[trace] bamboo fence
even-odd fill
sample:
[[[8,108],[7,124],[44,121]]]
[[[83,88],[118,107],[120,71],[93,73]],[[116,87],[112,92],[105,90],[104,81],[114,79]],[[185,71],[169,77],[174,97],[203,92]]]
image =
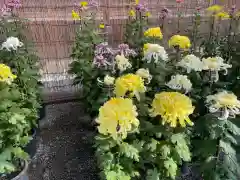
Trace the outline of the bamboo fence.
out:
[[[35,43],[37,54],[40,57],[41,71],[45,85],[45,89],[54,92],[61,92],[74,91],[80,87],[71,87],[72,77],[67,74],[68,66],[71,61],[70,55],[72,46],[75,40],[75,34],[79,24],[72,20],[71,16],[71,12],[74,7],[75,0],[22,0],[22,7],[17,12],[20,17],[28,19],[27,27],[30,33],[29,35]],[[169,17],[167,28],[163,31],[170,34],[176,32],[176,20],[174,18],[177,12],[177,8],[182,12],[185,18],[181,22],[181,34],[186,30],[191,20],[191,15],[195,10],[198,5],[203,9],[212,4],[217,3],[230,7],[235,4],[240,8],[240,0],[195,0],[184,0],[180,7],[177,6],[176,0],[145,0],[152,15],[152,18],[150,19],[151,25],[158,25],[160,21],[160,16],[161,10],[165,7],[172,11],[170,19]],[[123,40],[124,27],[128,20],[128,12],[131,4],[130,0],[98,0],[99,7],[99,11],[96,18],[107,26],[108,37],[107,38],[110,44],[114,45],[122,42]],[[207,31],[207,27],[202,29]],[[0,3],[5,0],[0,0]]]

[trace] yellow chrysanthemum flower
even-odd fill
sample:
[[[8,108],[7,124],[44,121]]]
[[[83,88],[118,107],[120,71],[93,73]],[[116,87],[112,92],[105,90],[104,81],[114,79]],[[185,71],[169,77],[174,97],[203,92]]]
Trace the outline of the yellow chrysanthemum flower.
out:
[[[144,36],[149,37],[156,37],[160,39],[164,38],[163,37],[163,35],[161,31],[160,27],[154,27],[156,28],[151,28],[147,29],[144,33]]]
[[[146,52],[148,49],[150,45],[150,43],[145,43],[143,47],[143,51]]]
[[[76,11],[72,10],[72,19],[75,20],[80,20],[80,16]]]
[[[160,93],[155,95],[155,97],[152,103],[152,109],[150,110],[150,114],[153,118],[159,115],[162,117],[162,124],[169,123],[171,127],[177,127],[178,121],[179,121],[180,126],[185,127],[186,123],[192,126],[193,122],[189,119],[189,115],[193,113],[194,109],[191,99],[185,95],[182,94],[177,92],[162,92]]]
[[[117,97],[123,97],[127,94],[126,93],[130,92],[130,96],[134,96],[134,94],[139,101],[140,97],[139,93],[144,93],[146,91],[146,87],[144,85],[144,81],[139,75],[131,74],[126,74],[116,79],[115,84],[115,91],[114,91]]]
[[[216,14],[215,17],[222,19],[229,19],[230,17],[230,15],[226,12],[220,12]]]
[[[146,12],[145,16],[148,17],[152,16],[151,15],[151,13],[150,12]]]
[[[134,10],[130,10],[129,13],[130,18],[131,17],[135,17],[136,16],[136,12]]]
[[[135,0],[135,4],[138,5],[139,4],[139,0]]]
[[[100,24],[99,27],[100,29],[104,29],[105,27],[105,25],[104,24]]]
[[[206,9],[206,10],[210,12],[215,13],[222,11],[223,7],[223,6],[218,5],[214,5],[209,7]]]
[[[181,49],[189,49],[191,47],[191,43],[189,38],[187,36],[175,35],[171,37],[169,41],[169,47],[173,47],[177,46]]]
[[[228,117],[235,118],[235,114],[236,115],[240,114],[240,102],[235,94],[227,92],[228,91],[223,91],[213,95],[211,95],[207,96],[206,103],[207,103],[209,107],[209,111],[212,113],[219,112],[221,112],[222,116],[218,118],[224,120],[230,118]]]
[[[103,105],[99,110],[99,115],[96,121],[98,123],[99,123],[98,129],[99,133],[106,135],[109,135],[114,139],[118,140],[119,138],[124,139],[127,137],[128,132],[132,131],[139,126],[139,121],[137,118],[138,115],[136,106],[133,103],[131,99],[125,98],[112,98]]]
[[[16,79],[17,76],[13,74],[12,73],[10,67],[9,67],[4,64],[0,64],[0,82],[7,82],[5,83],[11,84],[14,79]]]
[[[89,4],[88,3],[87,1],[84,1],[80,2],[80,4],[81,7],[85,7]]]

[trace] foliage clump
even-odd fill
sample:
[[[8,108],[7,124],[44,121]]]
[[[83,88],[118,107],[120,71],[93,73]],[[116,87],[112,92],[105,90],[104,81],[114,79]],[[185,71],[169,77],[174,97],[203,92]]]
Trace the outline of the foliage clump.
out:
[[[234,67],[238,57],[237,52],[232,50],[232,24],[227,38],[223,38],[219,29],[222,22],[227,19],[232,23],[239,19],[238,13],[233,11],[229,14],[225,12],[223,7],[216,5],[210,7],[206,10],[210,20],[209,38],[200,38],[199,31],[201,16],[199,9],[193,14],[193,25],[192,32],[181,34],[179,30],[179,22],[182,15],[180,11],[178,16],[177,33],[171,37],[166,37],[164,33],[164,21],[160,27],[152,27],[148,24],[150,15],[145,4],[136,1],[129,13],[129,22],[126,28],[126,41],[115,49],[111,48],[108,44],[100,39],[96,42],[95,35],[100,38],[99,27],[90,28],[81,20],[81,29],[77,35],[77,41],[73,51],[73,60],[71,72],[77,75],[76,82],[82,82],[88,108],[97,116],[96,120],[98,132],[95,143],[96,152],[102,179],[115,180],[145,179],[149,180],[172,179],[186,175],[186,166],[192,170],[196,170],[195,175],[206,180],[221,179],[239,179],[240,174],[237,150],[239,145],[240,130],[237,124],[240,111],[240,102],[236,96],[240,94],[235,89],[239,84],[238,66]],[[162,21],[166,19],[169,11],[165,8],[162,12]],[[163,40],[168,39],[168,47],[164,46]],[[87,49],[96,49],[90,53]],[[85,39],[85,34],[89,39]]]
[[[37,126],[38,113],[40,106],[39,70],[38,63],[38,58],[35,54],[31,45],[28,41],[28,39],[25,35],[25,22],[18,18],[15,13],[16,9],[22,5],[20,1],[10,1],[5,4],[0,15],[0,45],[1,43],[0,52],[0,104],[0,174],[4,176],[14,172],[22,171],[22,161],[30,159],[24,149],[31,139],[31,135],[30,133],[32,129]]]

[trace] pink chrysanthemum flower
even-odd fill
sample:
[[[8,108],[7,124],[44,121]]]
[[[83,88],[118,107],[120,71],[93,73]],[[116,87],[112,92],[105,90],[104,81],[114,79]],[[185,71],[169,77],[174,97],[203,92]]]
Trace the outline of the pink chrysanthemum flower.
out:
[[[135,51],[132,49],[130,49],[128,44],[119,44],[117,52],[118,53],[125,56],[126,57],[132,56],[136,56],[137,55]]]
[[[9,0],[6,4],[8,8],[11,8],[12,9],[21,7],[22,3],[21,5],[21,0]]]

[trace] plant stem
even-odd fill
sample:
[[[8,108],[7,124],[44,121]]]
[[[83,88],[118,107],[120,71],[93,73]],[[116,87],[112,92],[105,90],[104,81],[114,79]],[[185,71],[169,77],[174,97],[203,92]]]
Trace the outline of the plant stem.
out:
[[[195,17],[193,21],[194,21],[194,25],[193,28],[194,26],[192,36],[193,42],[193,46],[192,53],[195,53],[196,49],[196,38],[198,30],[197,29],[197,14],[195,14]]]
[[[176,63],[180,61],[181,57],[181,54],[179,46],[177,47],[176,48]]]
[[[177,24],[177,33],[181,32],[180,31],[180,16],[181,18],[180,11],[180,7],[179,9],[180,4],[179,2],[179,5],[177,7],[177,17],[178,15]]]
[[[217,140],[217,149],[215,157],[216,155],[216,161],[214,169],[214,172],[216,172],[218,167],[219,160],[219,156],[221,152],[220,149],[219,145],[220,146],[221,137],[220,136]]]
[[[160,18],[162,19],[162,23],[161,23],[160,27],[164,33],[164,29],[165,17]]]
[[[228,33],[229,31],[228,35],[228,39],[227,43],[228,49],[228,63],[230,63],[232,51],[231,44],[232,46],[231,39],[232,33],[232,29],[233,17],[231,16],[230,20],[229,24],[230,22],[229,27]]]
[[[142,27],[142,15],[140,11],[139,12],[139,22],[140,20],[139,27],[139,39],[142,39],[143,30]]]
[[[209,42],[211,42],[213,34],[215,33],[213,33],[214,29],[215,21],[215,16],[212,16],[210,27],[210,33],[209,38]]]
[[[218,22],[216,29],[216,40],[219,41],[220,27],[221,19],[219,19]]]

